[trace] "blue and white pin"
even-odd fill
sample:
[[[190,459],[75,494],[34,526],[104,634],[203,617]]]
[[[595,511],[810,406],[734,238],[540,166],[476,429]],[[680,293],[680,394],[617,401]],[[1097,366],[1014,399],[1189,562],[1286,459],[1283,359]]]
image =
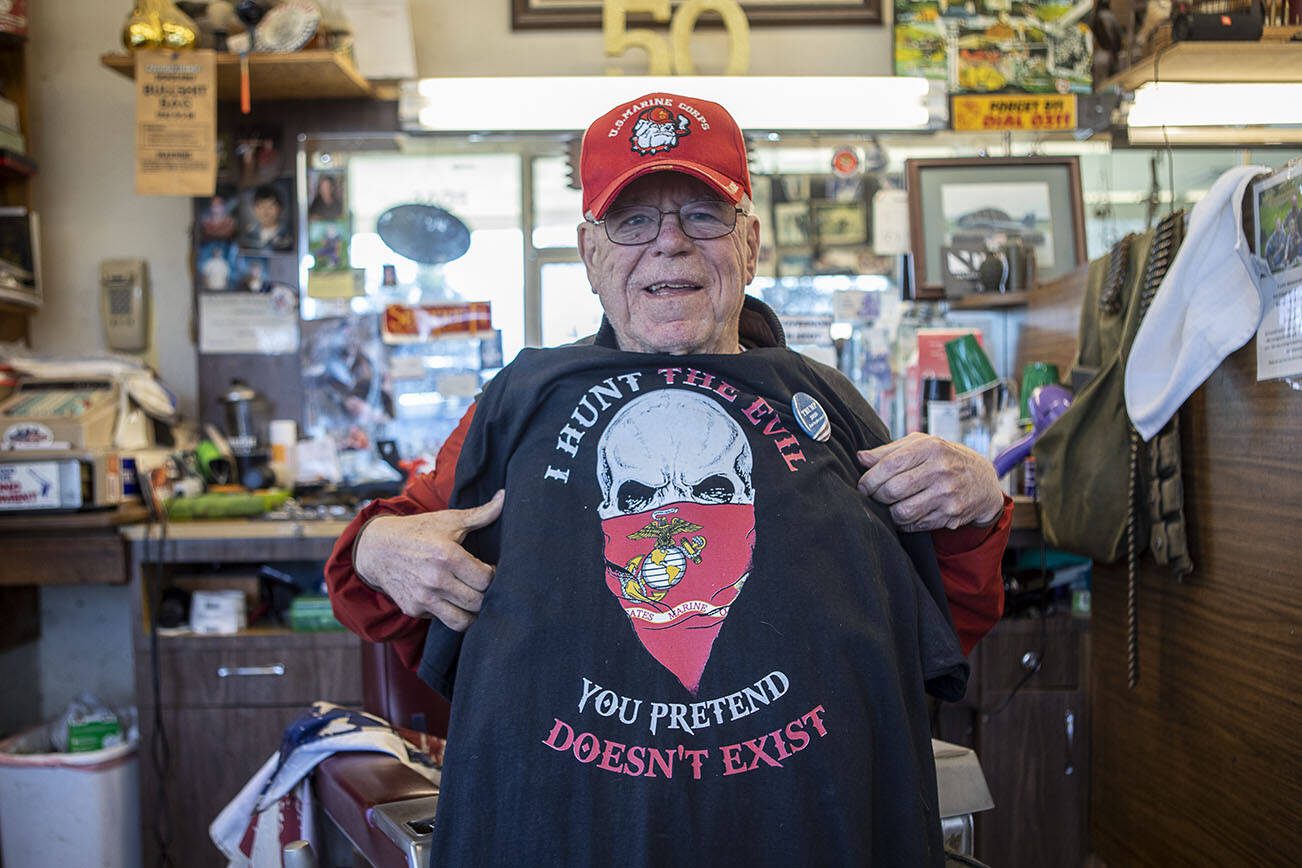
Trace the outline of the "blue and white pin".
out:
[[[803,392],[796,392],[793,396],[791,404],[797,422],[804,431],[817,442],[825,442],[830,438],[831,426],[829,417],[818,401],[812,396]]]

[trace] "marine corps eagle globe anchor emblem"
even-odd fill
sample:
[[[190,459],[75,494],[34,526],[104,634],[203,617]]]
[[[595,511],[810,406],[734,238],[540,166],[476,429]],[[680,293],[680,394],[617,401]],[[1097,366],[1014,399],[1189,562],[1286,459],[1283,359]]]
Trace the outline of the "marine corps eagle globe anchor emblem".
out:
[[[658,602],[684,578],[688,561],[700,565],[702,552],[708,540],[702,535],[688,537],[675,542],[673,537],[701,530],[702,526],[676,517],[671,520],[665,517],[680,511],[676,506],[653,513],[653,520],[637,532],[628,535],[628,539],[655,539],[655,545],[647,555],[635,555],[622,570],[617,566],[610,565],[624,577],[623,592],[628,599],[646,602]]]

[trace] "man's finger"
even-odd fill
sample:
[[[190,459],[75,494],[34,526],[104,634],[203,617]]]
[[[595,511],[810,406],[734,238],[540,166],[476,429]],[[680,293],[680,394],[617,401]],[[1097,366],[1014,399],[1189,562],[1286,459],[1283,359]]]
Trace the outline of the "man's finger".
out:
[[[442,560],[454,582],[462,583],[470,589],[481,594],[491,583],[495,570],[494,566],[484,563],[460,546],[449,546]],[[478,602],[471,610],[478,611]],[[454,583],[448,583],[454,587]]]
[[[463,527],[468,531],[483,528],[491,524],[500,517],[504,501],[504,489],[499,489],[490,500],[478,506],[461,510],[457,510],[463,523]]]
[[[858,460],[865,468],[870,469],[887,456],[899,449],[905,443],[902,439],[889,442],[869,450],[862,450],[857,453]]]
[[[873,496],[879,488],[895,477],[913,470],[924,465],[929,458],[927,450],[920,448],[910,448],[895,451],[886,458],[873,466],[861,477],[858,487],[867,495]]]
[[[871,498],[888,505],[893,504],[928,490],[930,475],[924,466],[916,466],[909,469],[878,480],[874,478],[872,471],[866,472],[861,479],[859,485],[861,491]]]
[[[429,614],[433,616],[449,628],[457,632],[463,632],[473,623],[477,616],[475,612],[469,612],[453,604],[443,600],[434,600],[431,605]]]

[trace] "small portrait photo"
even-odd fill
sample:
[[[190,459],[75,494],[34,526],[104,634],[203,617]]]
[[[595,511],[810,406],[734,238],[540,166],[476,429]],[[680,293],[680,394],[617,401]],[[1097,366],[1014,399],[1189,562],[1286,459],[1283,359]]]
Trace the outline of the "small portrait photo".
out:
[[[270,275],[271,269],[271,263],[269,258],[256,256],[241,256],[237,263],[237,275],[234,290],[253,293],[265,293],[271,291],[272,283]]]
[[[349,269],[348,242],[350,237],[347,221],[311,221],[308,226],[308,249],[314,260],[312,271],[337,271]]]
[[[810,243],[810,225],[809,204],[803,200],[794,202],[779,202],[774,204],[775,238],[777,246],[803,246]]]
[[[308,176],[310,193],[308,215],[309,220],[324,221],[334,221],[342,219],[346,213],[344,197],[345,175],[341,172],[309,171]]]
[[[292,197],[289,180],[285,179],[260,185],[244,190],[241,198],[242,230],[239,237],[240,248],[278,252],[290,252],[294,250],[295,242],[293,230]]]
[[[858,245],[867,243],[868,235],[867,214],[863,202],[824,202],[814,203],[814,221],[819,243],[826,245]]]
[[[238,272],[238,256],[235,244],[229,240],[201,242],[198,250],[196,264],[197,277],[196,282],[198,288],[203,291],[226,291],[234,288],[234,277]]]
[[[241,187],[249,187],[267,183],[279,178],[284,171],[278,131],[253,128],[243,128],[236,133],[233,145],[235,174]]]
[[[218,185],[214,194],[210,197],[200,197],[195,199],[195,221],[197,238],[201,242],[233,240],[239,228],[238,210],[239,202],[238,196],[234,188],[228,185]]]
[[[1255,242],[1258,255],[1263,259],[1278,282],[1289,283],[1302,278],[1302,172],[1280,171],[1255,184],[1256,234]]]

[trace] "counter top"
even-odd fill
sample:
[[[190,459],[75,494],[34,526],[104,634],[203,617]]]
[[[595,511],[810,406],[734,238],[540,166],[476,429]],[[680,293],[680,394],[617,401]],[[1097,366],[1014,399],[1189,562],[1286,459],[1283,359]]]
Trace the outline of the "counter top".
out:
[[[166,538],[170,541],[311,539],[336,539],[347,525],[346,521],[333,519],[315,520],[238,519],[225,520],[172,521],[166,525]],[[159,525],[150,523],[125,526],[118,531],[128,542],[157,541],[163,536]]]

